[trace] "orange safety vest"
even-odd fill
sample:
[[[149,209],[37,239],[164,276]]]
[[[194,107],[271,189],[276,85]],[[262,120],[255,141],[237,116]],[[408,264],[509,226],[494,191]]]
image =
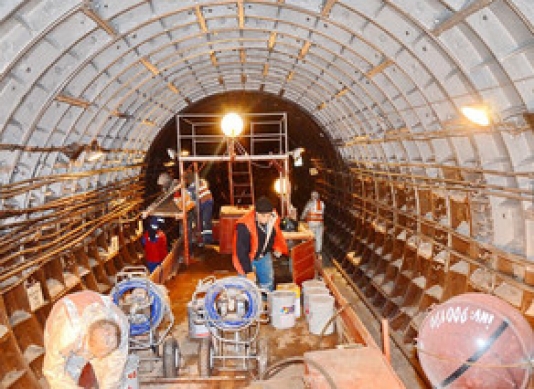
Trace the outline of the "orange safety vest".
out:
[[[234,267],[239,274],[244,274],[241,264],[237,256],[236,248],[237,238],[237,224],[244,224],[247,228],[250,234],[250,248],[249,257],[252,262],[258,250],[258,239],[256,223],[255,210],[252,210],[244,215],[236,221],[233,239],[233,250],[232,259]],[[287,254],[288,252],[287,244],[280,228],[280,221],[278,217],[274,225],[275,235],[273,246],[273,251],[277,251],[283,254]]]
[[[200,204],[203,204],[210,200],[213,200],[213,197],[211,192],[207,186],[202,186],[202,184],[199,188],[199,200]]]
[[[318,199],[315,203],[315,207],[311,208],[307,216],[307,222],[323,222],[323,216],[324,210],[322,201]]]

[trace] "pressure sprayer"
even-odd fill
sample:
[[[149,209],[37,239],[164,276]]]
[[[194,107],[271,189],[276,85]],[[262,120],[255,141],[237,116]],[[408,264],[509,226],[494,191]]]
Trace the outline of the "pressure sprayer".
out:
[[[117,273],[116,284],[110,293],[114,303],[120,308],[128,318],[130,326],[129,341],[129,349],[134,352],[145,350],[151,351],[154,355],[148,356],[138,353],[140,362],[147,362],[152,363],[156,360],[162,359],[164,377],[177,377],[181,356],[177,340],[169,334],[174,324],[174,317],[170,308],[170,303],[167,292],[164,286],[156,284],[150,280],[148,270],[143,266],[127,266]]]
[[[262,295],[270,292],[259,289],[256,284],[244,277],[233,277],[218,279],[211,277],[200,281],[192,297],[192,305],[196,311],[199,322],[204,322],[211,335],[201,341],[199,355],[199,368],[201,376],[210,376],[212,369],[217,367],[218,361],[222,364],[225,370],[250,370],[250,363],[255,363],[260,374],[265,370],[268,359],[268,343],[263,339],[258,339],[260,324],[268,321],[267,313],[264,309]]]

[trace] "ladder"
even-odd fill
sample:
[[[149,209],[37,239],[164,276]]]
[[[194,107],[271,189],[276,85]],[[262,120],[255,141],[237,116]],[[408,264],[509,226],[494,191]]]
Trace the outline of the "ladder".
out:
[[[239,161],[233,160],[228,163],[228,172],[230,192],[230,199],[231,205],[239,206],[248,205],[254,205],[254,193],[253,178],[252,163],[250,160],[246,161]]]

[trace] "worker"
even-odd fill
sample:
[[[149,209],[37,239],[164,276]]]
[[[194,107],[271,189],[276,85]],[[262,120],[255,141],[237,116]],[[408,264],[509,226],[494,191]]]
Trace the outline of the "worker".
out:
[[[168,254],[167,238],[165,233],[159,227],[160,219],[152,216],[148,220],[148,225],[141,239],[141,242],[144,248],[146,265],[150,273],[151,273],[161,264]]]
[[[124,384],[124,371],[128,358],[129,323],[127,317],[123,313],[113,302],[111,298],[90,290],[85,290],[65,296],[55,303],[46,321],[44,332],[44,341],[45,353],[42,371],[48,382],[50,389],[60,389],[79,388],[88,371],[92,370],[97,381],[93,386],[102,389],[109,389],[122,388]]]
[[[199,207],[202,226],[202,232],[201,230],[202,239],[202,243],[199,244],[199,246],[203,246],[205,244],[210,244],[213,242],[212,231],[212,219],[213,209],[214,203],[212,194],[209,188],[208,182],[204,179],[199,179],[199,190],[198,194],[199,198]]]
[[[247,278],[258,283],[259,287],[272,291],[274,288],[274,272],[271,254],[271,250],[276,258],[288,253],[287,245],[280,228],[280,220],[269,199],[265,197],[261,197],[256,201],[254,209],[248,212],[237,220],[234,236],[233,254],[232,258],[234,267],[240,275],[246,275]]]
[[[320,198],[318,191],[312,191],[310,200],[307,203],[304,208],[301,216],[301,220],[307,220],[308,226],[313,233],[315,238],[315,250],[317,257],[321,257],[323,239],[324,227],[324,213],[325,207],[324,203]]]
[[[189,188],[184,191],[186,200],[182,201],[182,189],[176,191],[174,195],[174,201],[180,211],[184,211],[184,202],[187,221],[187,228],[189,255],[192,256],[193,252],[193,225],[195,217],[195,201],[191,194]],[[180,232],[182,232],[183,227],[183,223],[179,223]],[[187,188],[189,186],[188,182],[188,178],[186,178],[185,183]]]

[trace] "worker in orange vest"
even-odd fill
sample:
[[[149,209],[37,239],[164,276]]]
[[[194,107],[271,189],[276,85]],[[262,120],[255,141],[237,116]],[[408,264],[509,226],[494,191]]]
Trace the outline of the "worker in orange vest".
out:
[[[244,275],[251,280],[258,283],[259,287],[265,289],[272,291],[274,288],[274,272],[271,253],[278,258],[283,254],[287,254],[288,250],[287,245],[280,228],[280,220],[272,204],[268,198],[261,197],[256,201],[254,209],[248,212],[237,220],[234,235],[233,253],[232,258],[234,267],[240,275]]]
[[[323,239],[324,227],[324,213],[325,207],[324,203],[320,198],[318,191],[312,191],[310,200],[307,203],[304,208],[301,216],[301,220],[305,220],[308,224],[308,226],[313,233],[315,238],[315,251],[318,256],[321,255]]]
[[[199,179],[199,188],[198,192],[199,202],[199,207],[201,222],[201,227],[202,242],[199,246],[206,244],[210,244],[213,242],[212,229],[212,218],[214,202],[213,200],[213,196],[209,188],[208,182],[204,179]]]

